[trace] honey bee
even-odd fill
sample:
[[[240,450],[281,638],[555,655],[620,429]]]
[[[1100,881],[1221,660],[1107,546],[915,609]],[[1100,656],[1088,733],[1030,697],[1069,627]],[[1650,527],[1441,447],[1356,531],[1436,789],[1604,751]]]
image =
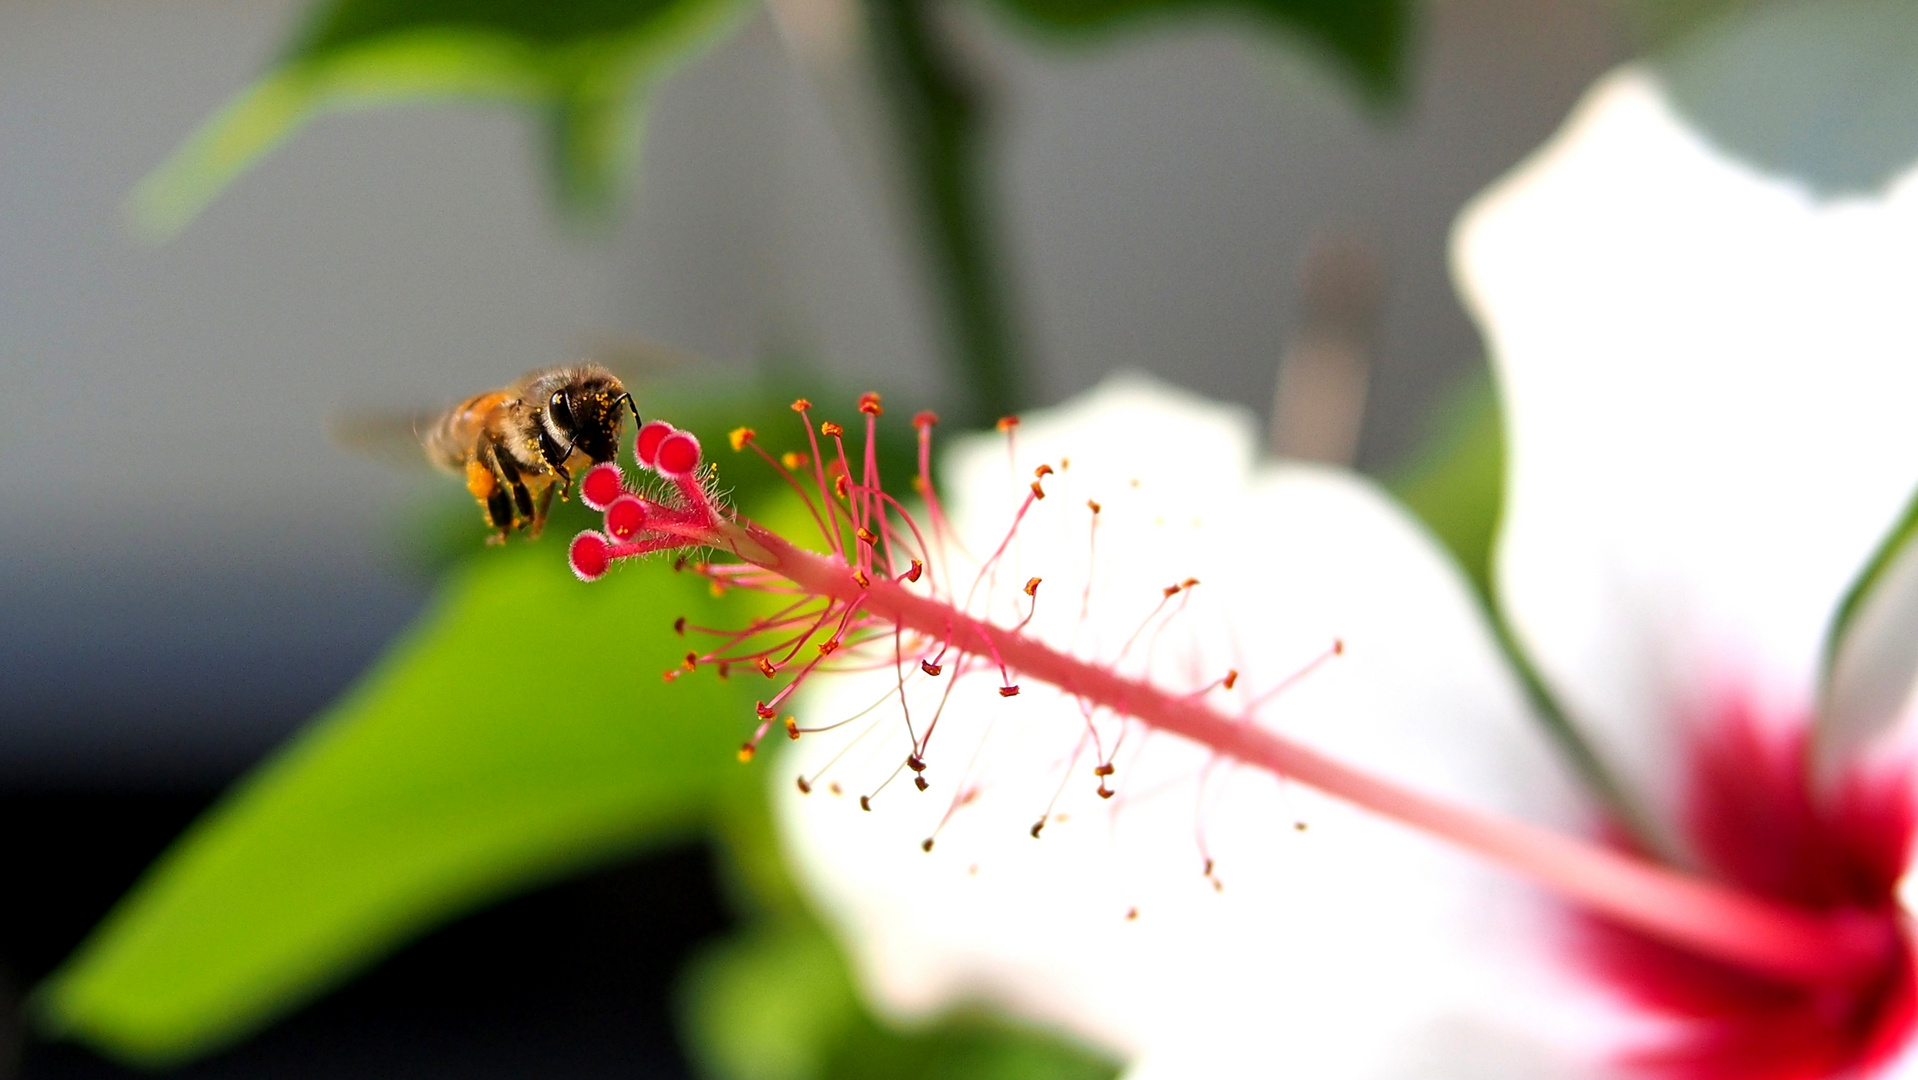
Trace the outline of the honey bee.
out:
[[[591,363],[532,371],[508,387],[481,393],[449,409],[419,432],[429,461],[446,472],[461,475],[495,533],[488,543],[502,543],[516,528],[536,537],[543,527],[555,490],[564,498],[570,490],[574,471],[615,458],[627,408],[639,420],[637,405],[616,376],[603,367]]]

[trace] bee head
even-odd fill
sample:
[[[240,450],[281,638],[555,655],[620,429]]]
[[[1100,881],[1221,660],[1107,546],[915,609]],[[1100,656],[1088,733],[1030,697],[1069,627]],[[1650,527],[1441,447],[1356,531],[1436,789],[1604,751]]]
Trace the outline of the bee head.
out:
[[[632,408],[638,416],[630,395],[611,373],[589,368],[551,388],[544,403],[545,421],[550,434],[563,446],[586,455],[595,463],[610,461],[616,457],[626,409]]]

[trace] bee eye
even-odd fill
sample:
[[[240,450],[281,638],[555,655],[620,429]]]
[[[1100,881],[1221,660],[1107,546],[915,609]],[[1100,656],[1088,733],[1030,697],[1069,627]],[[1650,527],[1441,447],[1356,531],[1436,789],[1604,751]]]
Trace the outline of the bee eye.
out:
[[[573,429],[576,425],[572,411],[563,391],[555,391],[549,403],[549,411],[556,422],[562,427],[569,430]]]

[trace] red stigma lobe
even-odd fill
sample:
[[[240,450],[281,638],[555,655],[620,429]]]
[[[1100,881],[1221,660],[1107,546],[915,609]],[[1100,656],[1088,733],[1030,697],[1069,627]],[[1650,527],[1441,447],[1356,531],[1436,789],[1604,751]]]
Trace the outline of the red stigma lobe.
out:
[[[671,424],[655,420],[642,426],[637,434],[635,444],[635,456],[641,464],[650,467],[655,466],[657,450],[663,440],[675,430]]]

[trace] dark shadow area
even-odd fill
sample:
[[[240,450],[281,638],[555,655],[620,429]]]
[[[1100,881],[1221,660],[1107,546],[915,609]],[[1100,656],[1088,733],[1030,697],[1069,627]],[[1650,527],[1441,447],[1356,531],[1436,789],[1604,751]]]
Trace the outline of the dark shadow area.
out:
[[[710,849],[693,844],[629,861],[507,902],[435,931],[313,1005],[233,1049],[163,1075],[182,1078],[292,1077],[680,1077],[690,1075],[673,1027],[670,993],[679,968],[697,946],[729,927]],[[35,793],[0,795],[0,850],[5,853],[8,887],[0,892],[0,958],[12,998],[56,966],[182,827],[212,800],[210,793]],[[39,1079],[156,1076],[120,1066],[79,1047],[28,1040],[18,1053],[18,1076]]]

